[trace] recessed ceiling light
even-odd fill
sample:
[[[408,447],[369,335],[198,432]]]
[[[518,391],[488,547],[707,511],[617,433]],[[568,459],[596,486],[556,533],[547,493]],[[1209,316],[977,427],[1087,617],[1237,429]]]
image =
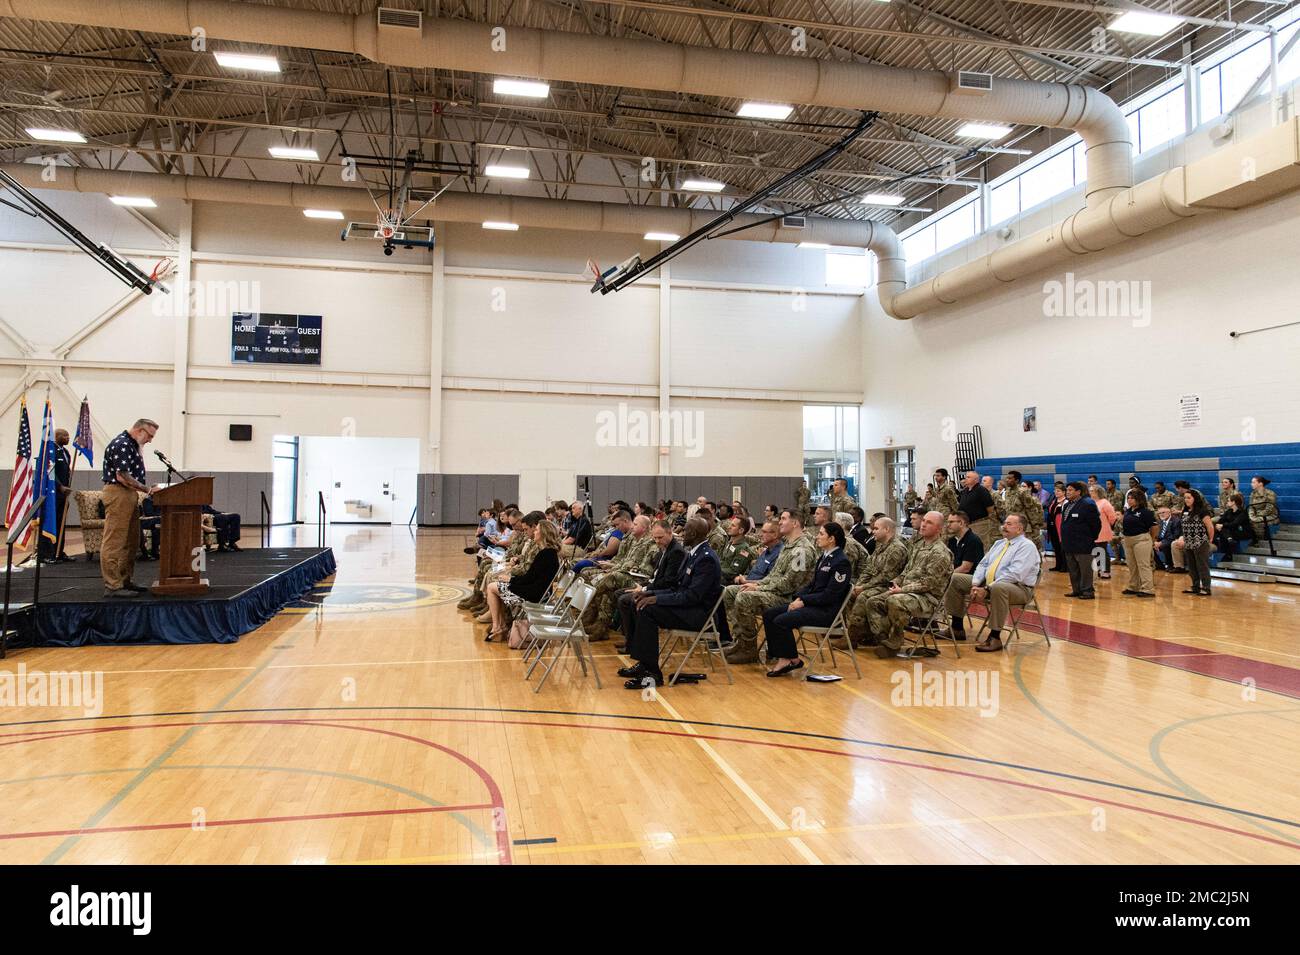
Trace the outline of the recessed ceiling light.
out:
[[[490,164],[486,166],[484,171],[486,176],[493,178],[526,179],[530,176],[529,168],[521,166],[495,165]]]
[[[26,133],[34,139],[51,142],[74,143],[83,144],[87,142],[86,137],[81,133],[71,130],[44,128],[27,128]]]
[[[662,232],[647,232],[644,236],[644,240],[655,241],[660,241],[673,242],[682,238],[677,234]]]
[[[825,243],[807,241],[798,242],[798,248],[817,249],[825,250],[830,248],[829,244]]]
[[[319,156],[315,148],[281,146],[271,146],[268,151],[274,158],[294,159],[310,161],[319,161]]]
[[[868,193],[861,197],[860,203],[868,205],[875,205],[888,206],[899,205],[904,201],[904,197],[899,195],[880,193]]]
[[[510,222],[490,221],[484,221],[481,226],[485,229],[504,231],[518,231],[519,227],[517,223]]]
[[[305,209],[303,213],[305,217],[314,219],[337,220],[344,220],[344,215],[341,211],[333,210]]]
[[[546,98],[549,94],[549,84],[544,82],[502,78],[495,78],[493,85],[493,92],[500,95],[508,95],[535,98]]]
[[[254,71],[279,73],[282,69],[274,56],[249,54],[221,51],[216,51],[214,57],[220,66],[233,69],[241,69]]]
[[[741,117],[777,120],[784,120],[792,113],[793,107],[789,105],[751,102],[745,102],[737,112],[737,116]]]
[[[961,127],[956,133],[957,137],[990,140],[1000,139],[1011,132],[1012,127],[999,124],[968,122]]]
[[[723,183],[714,181],[694,179],[688,179],[682,183],[681,188],[686,191],[709,192],[713,193],[720,192],[724,187]]]
[[[110,201],[115,204],[120,206],[138,208],[156,208],[155,201],[147,197],[117,196],[110,196]]]
[[[1181,17],[1147,11],[1128,11],[1120,15],[1110,22],[1108,30],[1152,36],[1162,36],[1183,22]]]

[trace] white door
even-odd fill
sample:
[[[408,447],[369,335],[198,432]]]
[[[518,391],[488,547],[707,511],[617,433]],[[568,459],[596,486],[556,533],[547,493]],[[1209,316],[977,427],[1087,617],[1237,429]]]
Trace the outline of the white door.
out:
[[[554,501],[562,500],[571,502],[576,499],[576,471],[552,470],[546,470],[546,503],[542,505],[541,510]]]
[[[416,468],[402,467],[394,470],[390,491],[392,516],[391,523],[395,525],[405,525],[411,520],[412,512],[416,505],[417,489]]]

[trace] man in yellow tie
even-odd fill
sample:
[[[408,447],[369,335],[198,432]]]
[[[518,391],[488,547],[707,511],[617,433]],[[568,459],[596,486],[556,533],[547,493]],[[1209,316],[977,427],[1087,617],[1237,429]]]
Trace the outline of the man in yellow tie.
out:
[[[1041,559],[1037,547],[1025,535],[1024,519],[1019,514],[1008,514],[1002,525],[1003,540],[994,543],[971,574],[954,574],[945,601],[945,610],[951,617],[950,637],[957,640],[965,640],[964,619],[967,594],[972,602],[988,602],[988,637],[976,646],[977,652],[995,652],[1004,649],[1000,636],[1010,606],[1025,606],[1031,598],[1038,579]]]

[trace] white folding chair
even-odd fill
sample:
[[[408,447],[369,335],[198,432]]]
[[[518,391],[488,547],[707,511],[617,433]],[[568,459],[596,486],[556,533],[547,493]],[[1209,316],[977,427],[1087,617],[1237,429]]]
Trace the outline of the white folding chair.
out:
[[[1026,612],[1033,612],[1038,617],[1038,623],[1046,644],[1050,649],[1051,637],[1046,618],[1039,608],[1037,597],[1042,582],[1044,570],[1041,562],[1038,575],[1029,600],[1023,605],[1012,605],[1008,608],[1007,629],[1010,635],[1002,639],[1003,647],[1009,650],[1012,642],[1020,637],[1019,626]],[[987,611],[976,638],[977,644],[988,626],[989,621]]]
[[[850,587],[834,618],[828,626],[806,626],[793,629],[799,654],[806,657],[809,662],[808,670],[804,677],[805,680],[814,673],[816,663],[821,662],[825,651],[829,651],[832,669],[838,669],[835,656],[836,650],[832,640],[837,637],[843,637],[848,647],[846,653],[852,662],[858,678],[862,676],[859,664],[847,631],[845,616],[849,604],[852,598],[852,587]],[[805,641],[816,637],[816,662],[809,653],[804,653]]]
[[[679,644],[689,641],[689,646],[672,677],[667,679],[668,685],[674,685],[683,668],[692,656],[702,644],[711,672],[717,672],[712,656],[716,653],[721,657],[729,683],[734,684],[734,680],[724,651],[721,644],[721,635],[716,625],[715,618],[722,604],[722,596],[721,592],[699,631],[691,631],[672,629],[665,631],[664,635],[668,640],[667,650],[660,655],[660,671],[666,669],[674,652]]]
[[[538,692],[559,663],[566,650],[572,650],[584,675],[588,672],[588,656],[591,656],[591,668],[598,689],[603,688],[581,619],[581,614],[594,593],[594,589],[583,581],[575,586],[570,608],[574,613],[571,625],[565,626],[534,624],[530,625],[530,646],[537,646],[537,654],[526,668],[524,677],[527,681],[540,663],[543,673],[533,692]],[[547,647],[555,647],[550,657],[546,658]]]
[[[946,585],[935,606],[918,631],[905,631],[905,633],[915,632],[916,637],[906,637],[906,644],[899,652],[898,657],[909,658],[917,656],[938,656],[940,652],[937,641],[943,639],[951,642],[956,656],[960,657],[959,643],[950,634],[945,634],[940,631],[938,621],[944,611],[947,594],[952,585],[953,575],[951,571]]]

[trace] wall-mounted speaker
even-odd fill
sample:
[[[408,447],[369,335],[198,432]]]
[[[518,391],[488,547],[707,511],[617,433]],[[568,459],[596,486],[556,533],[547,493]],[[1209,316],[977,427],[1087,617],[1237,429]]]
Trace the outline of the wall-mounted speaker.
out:
[[[249,424],[231,424],[229,427],[229,440],[234,441],[252,441],[252,426]]]

